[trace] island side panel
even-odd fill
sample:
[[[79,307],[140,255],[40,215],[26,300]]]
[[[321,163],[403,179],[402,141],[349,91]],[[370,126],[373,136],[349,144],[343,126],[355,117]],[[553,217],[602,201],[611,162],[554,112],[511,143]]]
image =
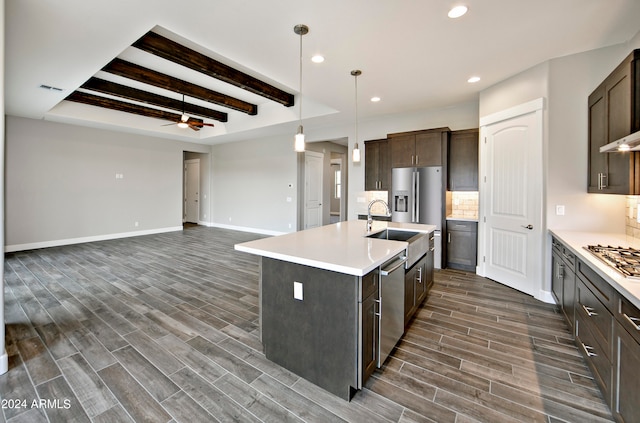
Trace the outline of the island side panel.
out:
[[[358,379],[358,277],[269,258],[262,257],[262,297],[261,301],[262,321],[262,340],[265,354],[267,358],[339,397],[349,400],[357,387]],[[294,299],[294,282],[302,283],[302,300]]]

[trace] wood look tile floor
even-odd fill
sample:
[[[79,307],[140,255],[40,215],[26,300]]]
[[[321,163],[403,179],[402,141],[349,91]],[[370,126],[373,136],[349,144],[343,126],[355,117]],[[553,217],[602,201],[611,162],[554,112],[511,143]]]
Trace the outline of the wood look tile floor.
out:
[[[6,254],[5,265],[6,337],[10,371],[0,377],[0,392],[3,408],[0,421],[15,422],[301,422],[505,422],[612,422],[610,414],[557,309],[489,280],[461,272],[445,270],[436,273],[435,286],[389,360],[350,402],[345,402],[265,359],[258,337],[258,257],[234,251],[233,244],[258,237],[252,234],[204,227],[188,227],[179,232]]]

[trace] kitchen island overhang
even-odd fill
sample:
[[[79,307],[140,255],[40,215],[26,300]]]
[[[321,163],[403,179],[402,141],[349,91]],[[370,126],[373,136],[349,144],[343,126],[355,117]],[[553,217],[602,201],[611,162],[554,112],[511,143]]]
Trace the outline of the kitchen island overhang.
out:
[[[435,230],[435,225],[408,224],[389,222],[376,222],[368,233],[365,220],[343,222],[284,235],[237,244],[236,250],[261,256],[259,293],[260,321],[260,335],[267,358],[339,397],[349,400],[363,384],[363,343],[370,339],[368,332],[363,334],[363,319],[367,318],[363,311],[363,292],[370,292],[370,286],[378,283],[378,270],[384,263],[404,253],[408,246],[407,242],[366,237],[389,228],[429,234]]]

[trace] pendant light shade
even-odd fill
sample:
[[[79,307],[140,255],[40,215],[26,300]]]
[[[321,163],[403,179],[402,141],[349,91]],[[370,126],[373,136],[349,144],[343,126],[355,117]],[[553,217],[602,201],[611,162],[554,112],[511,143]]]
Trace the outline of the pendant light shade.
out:
[[[303,130],[302,121],[302,64],[303,60],[302,51],[302,36],[308,33],[310,29],[305,25],[299,24],[294,27],[294,32],[300,36],[299,69],[299,124],[297,132],[295,136],[294,149],[297,152],[301,152],[305,151],[305,138]]]
[[[354,148],[352,152],[352,161],[355,163],[359,163],[361,160],[360,150],[358,144],[358,99],[357,78],[363,73],[359,70],[353,70],[350,75],[354,76],[355,82],[355,141]]]

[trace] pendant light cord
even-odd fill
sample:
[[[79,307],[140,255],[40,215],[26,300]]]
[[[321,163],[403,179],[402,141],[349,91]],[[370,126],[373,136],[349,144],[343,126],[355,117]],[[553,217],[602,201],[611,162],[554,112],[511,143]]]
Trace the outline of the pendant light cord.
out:
[[[299,85],[300,93],[299,116],[299,125],[302,125],[302,79],[303,57],[302,42],[302,38],[304,34],[301,30],[300,34],[300,38],[299,59]]]
[[[358,140],[358,81],[357,83],[358,78],[358,74],[356,72],[355,77],[355,146],[357,146]]]

